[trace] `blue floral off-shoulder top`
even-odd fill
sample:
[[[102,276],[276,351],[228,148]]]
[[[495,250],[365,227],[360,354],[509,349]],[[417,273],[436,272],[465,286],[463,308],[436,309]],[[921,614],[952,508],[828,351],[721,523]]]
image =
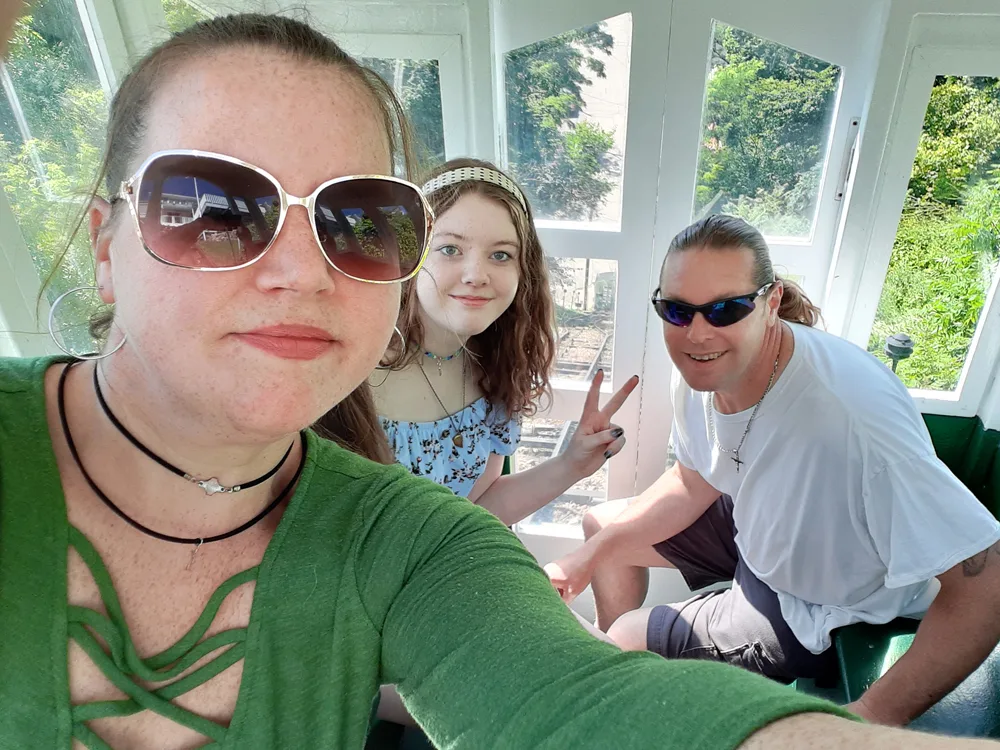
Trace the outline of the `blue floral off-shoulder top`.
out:
[[[379,418],[397,460],[414,474],[425,477],[452,490],[457,495],[466,497],[483,473],[490,454],[495,453],[504,456],[512,455],[517,448],[522,433],[518,419],[508,419],[501,409],[495,408],[490,412],[488,400],[484,396],[456,414],[432,422],[410,422]],[[453,439],[456,426],[462,430],[462,446],[456,445]]]

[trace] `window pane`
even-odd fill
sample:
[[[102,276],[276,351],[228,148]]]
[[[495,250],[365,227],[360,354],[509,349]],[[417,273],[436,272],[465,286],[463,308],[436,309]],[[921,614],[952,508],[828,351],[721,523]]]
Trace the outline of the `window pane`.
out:
[[[437,60],[392,59],[361,57],[358,61],[372,69],[387,81],[401,100],[418,142],[418,157],[423,165],[429,167],[444,163],[445,152],[439,64]]]
[[[600,367],[604,369],[606,379],[610,378],[613,355],[617,281],[617,262],[612,260],[546,257],[552,293],[556,307],[558,341],[555,377],[574,380],[589,380]]]
[[[98,168],[103,142],[107,106],[74,0],[39,0],[17,23],[6,65],[0,67],[3,88],[0,98],[0,180],[40,276],[45,279],[63,250]],[[94,276],[86,230],[79,232],[66,261],[48,289],[49,300],[71,287],[93,284]],[[97,297],[83,293],[70,298],[62,310],[66,322],[84,321]],[[82,342],[80,351],[94,348]]]
[[[209,14],[185,0],[161,0],[166,20],[167,26],[171,33],[176,33],[198,22],[210,18]]]
[[[573,527],[579,525],[588,509],[607,500],[607,461],[596,473],[574,485],[561,496],[520,523],[519,526],[537,526],[551,524]],[[538,418],[526,419],[522,427],[522,439],[514,458],[514,470],[519,472],[527,470],[552,457],[558,456],[566,449],[578,423]]]
[[[811,235],[822,173],[828,153],[829,132],[835,110],[841,72],[839,67],[725,24],[715,21],[705,96],[693,220],[714,213],[735,214],[745,219],[766,235],[805,238]]]
[[[505,55],[505,78],[507,129],[507,163],[525,190],[537,218],[582,221],[618,225],[621,217],[622,162],[625,148],[632,24],[630,12],[616,17],[514,50]]]
[[[907,333],[916,343],[912,356],[899,363],[897,373],[909,387],[953,392],[957,387],[986,298],[994,280],[1000,246],[1000,98],[1000,79],[989,77],[966,78],[938,76],[934,82],[883,289],[868,350],[884,357],[885,338],[896,333]]]

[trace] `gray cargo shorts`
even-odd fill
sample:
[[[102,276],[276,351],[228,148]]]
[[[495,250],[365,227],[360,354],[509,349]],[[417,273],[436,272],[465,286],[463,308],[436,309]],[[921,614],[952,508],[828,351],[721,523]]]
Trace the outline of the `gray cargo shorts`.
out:
[[[653,607],[647,626],[647,649],[668,658],[708,659],[730,663],[779,681],[788,683],[798,678],[833,679],[838,671],[833,648],[818,655],[807,650],[795,637],[781,614],[779,601],[775,592],[752,573],[741,558],[735,542],[736,530],[733,518],[733,501],[724,494],[689,528],[668,540],[655,544],[654,548],[681,573],[690,588],[696,590],[717,582],[732,581],[731,589],[700,593],[683,602]]]

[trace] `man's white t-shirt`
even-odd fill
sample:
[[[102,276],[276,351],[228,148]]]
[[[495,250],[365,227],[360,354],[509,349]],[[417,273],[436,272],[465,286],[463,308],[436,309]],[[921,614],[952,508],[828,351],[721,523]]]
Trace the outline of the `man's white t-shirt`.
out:
[[[1000,540],[1000,524],[935,455],[928,431],[907,389],[881,361],[846,340],[801,325],[789,324],[795,340],[792,357],[761,406],[739,454],[743,463],[738,473],[732,456],[717,447],[737,448],[752,409],[730,415],[714,414],[717,442],[710,441],[708,418],[711,394],[693,391],[675,370],[671,386],[674,419],[672,439],[678,462],[696,471],[714,488],[733,497],[737,547],[749,569],[777,593],[783,616],[802,645],[816,654],[831,646],[830,631],[855,622],[885,623],[898,616],[920,616],[928,609],[940,586],[934,577]]]

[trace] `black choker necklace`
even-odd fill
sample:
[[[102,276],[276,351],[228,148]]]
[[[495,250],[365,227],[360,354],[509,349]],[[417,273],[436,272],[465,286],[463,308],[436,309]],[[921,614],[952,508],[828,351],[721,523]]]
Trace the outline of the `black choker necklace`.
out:
[[[201,487],[206,494],[226,493],[230,494],[254,487],[266,481],[276,474],[283,465],[290,454],[293,446],[290,446],[278,464],[265,474],[251,481],[230,487],[223,486],[214,476],[208,479],[199,479],[174,466],[153,452],[144,445],[118,420],[111,410],[104,397],[99,382],[97,367],[94,368],[94,385],[98,400],[105,414],[118,431],[131,442],[134,446],[148,457],[166,469],[188,481]]]
[[[132,527],[158,540],[175,543],[197,545],[196,549],[203,544],[224,540],[235,536],[257,524],[274,510],[288,495],[298,480],[306,461],[306,445],[305,434],[301,432],[302,444],[302,455],[296,472],[289,482],[272,502],[253,518],[236,528],[224,533],[209,537],[197,538],[178,537],[158,532],[147,527],[130,517],[109,499],[105,493],[97,486],[84,467],[71,434],[65,408],[65,385],[68,373],[74,363],[69,363],[61,374],[58,386],[58,407],[60,419],[69,449],[81,473],[94,493],[102,500],[104,504]]]

